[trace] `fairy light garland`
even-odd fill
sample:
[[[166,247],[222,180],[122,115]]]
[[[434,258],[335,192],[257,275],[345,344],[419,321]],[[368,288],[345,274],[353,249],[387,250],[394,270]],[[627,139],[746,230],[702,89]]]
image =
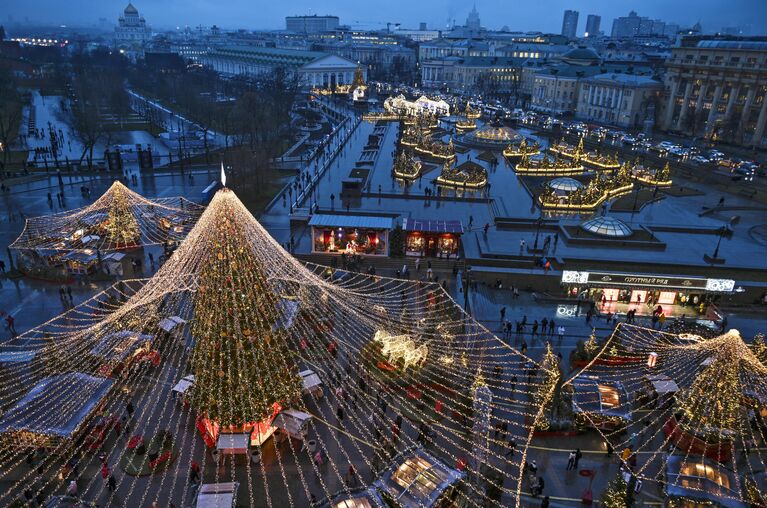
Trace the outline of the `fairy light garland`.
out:
[[[311,494],[331,498],[340,484],[342,494],[352,493],[344,478],[349,464],[356,465],[358,485],[369,486],[376,478],[377,465],[388,461],[375,442],[375,431],[367,418],[372,414],[385,442],[402,414],[406,420],[394,452],[420,444],[411,430],[423,419],[431,429],[429,452],[450,467],[468,463],[467,471],[480,482],[467,484],[462,495],[468,506],[480,506],[488,501],[482,484],[492,472],[502,472],[512,481],[502,491],[519,505],[522,478],[521,469],[531,437],[531,424],[541,412],[534,399],[544,383],[521,374],[533,362],[469,318],[438,285],[351,273],[339,280],[323,278],[327,268],[300,263],[282,249],[253,218],[230,190],[220,191],[180,247],[149,281],[124,281],[21,337],[46,344],[31,365],[0,371],[0,401],[12,403],[43,377],[64,368],[96,373],[104,363],[86,354],[102,339],[123,330],[154,337],[153,342],[162,355],[162,364],[147,376],[136,371],[118,379],[105,407],[119,413],[130,395],[137,408],[135,433],[164,428],[194,429],[193,421],[202,413],[221,423],[234,424],[260,420],[273,402],[315,414],[307,428],[324,454],[330,479],[326,480],[307,450],[293,443],[280,449],[274,462],[247,465],[247,497],[251,504],[274,505],[270,492],[275,488],[287,489],[287,505],[304,506]],[[497,448],[480,447],[489,460],[483,469],[472,465],[472,444],[465,438],[460,416],[472,410],[471,386],[476,377],[483,378],[492,393],[493,421],[506,423],[521,452],[510,458]],[[415,351],[429,352],[410,358],[406,370],[395,360],[395,373],[367,371],[368,389],[360,389],[358,360],[379,329],[407,338],[401,359]],[[155,474],[167,497],[122,472],[117,473],[119,490],[144,502],[180,499],[190,492],[183,479],[188,462],[177,464]],[[186,430],[174,439],[180,457],[192,457],[209,470],[206,450],[195,430]],[[180,410],[168,392],[167,380],[178,380],[192,372],[199,378],[189,397],[191,405]],[[296,371],[312,368],[326,388],[325,397],[303,396]],[[129,451],[107,438],[108,461],[121,460]],[[2,463],[9,471],[22,465],[25,452],[18,450]],[[235,468],[222,477],[217,467],[211,481],[244,481]],[[0,496],[0,503],[20,493],[24,484],[21,480]],[[85,449],[59,448],[59,457],[86,456]],[[337,426],[335,410],[339,406],[345,411],[341,434],[325,424]],[[179,324],[168,332],[159,324],[170,317],[180,318]],[[388,411],[381,412],[376,394],[387,393]],[[89,494],[98,492],[98,481],[92,478],[85,490]],[[44,459],[48,472],[59,462],[51,457]],[[298,310],[294,316],[287,309],[286,302],[294,302]],[[61,407],[79,404],[75,393]],[[497,364],[506,366],[502,376],[493,375]]]

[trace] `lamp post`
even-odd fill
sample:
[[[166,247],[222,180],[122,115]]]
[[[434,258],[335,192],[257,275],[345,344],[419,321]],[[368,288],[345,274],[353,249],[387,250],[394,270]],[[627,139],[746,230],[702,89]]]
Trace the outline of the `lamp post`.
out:
[[[533,251],[537,251],[538,249],[538,245],[540,229],[541,225],[543,221],[542,213],[542,209],[537,220],[536,221],[536,234],[534,242]]]
[[[715,250],[714,250],[712,258],[715,260],[718,259],[719,251],[722,239],[725,235],[729,229],[727,226],[721,226],[723,227],[719,228],[718,235],[718,239]]]

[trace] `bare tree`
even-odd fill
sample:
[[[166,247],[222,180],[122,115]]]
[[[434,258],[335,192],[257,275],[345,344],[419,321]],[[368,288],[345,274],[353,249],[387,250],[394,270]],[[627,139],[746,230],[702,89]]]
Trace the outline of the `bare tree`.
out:
[[[0,71],[0,140],[2,155],[2,170],[5,170],[10,154],[10,146],[17,134],[22,118],[22,113],[23,99],[16,86],[15,80],[10,72],[6,68]]]

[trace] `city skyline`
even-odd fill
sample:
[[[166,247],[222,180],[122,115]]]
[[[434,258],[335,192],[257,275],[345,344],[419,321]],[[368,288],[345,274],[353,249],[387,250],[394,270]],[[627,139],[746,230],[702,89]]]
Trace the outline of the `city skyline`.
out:
[[[299,0],[288,6],[264,6],[256,11],[243,0],[227,1],[227,10],[211,0],[198,0],[193,6],[176,0],[162,0],[154,2],[139,2],[135,5],[154,29],[215,24],[224,28],[267,29],[284,29],[286,16],[310,14],[339,16],[341,24],[356,28],[375,29],[397,24],[404,28],[417,28],[421,22],[426,22],[429,29],[444,29],[451,23],[463,25],[473,5],[455,0],[435,1],[411,4],[401,0],[393,0],[384,5],[367,7],[364,14],[357,4],[347,0],[337,1],[321,10],[307,0]],[[639,15],[689,26],[699,21],[706,32],[713,32],[731,26],[749,26],[752,34],[767,33],[767,3],[756,0],[735,0],[725,5],[715,0],[694,1],[686,0],[675,3],[673,10],[662,0],[652,0],[636,5],[625,2],[594,1],[586,4],[569,0],[551,0],[532,6],[515,6],[513,10],[500,0],[482,0],[475,3],[484,27],[495,31],[505,26],[514,31],[535,31],[559,33],[564,10],[570,9],[581,12],[577,32],[580,37],[585,29],[585,22],[587,14],[595,14],[603,17],[602,30],[609,30],[612,20],[635,10]],[[0,23],[17,23],[87,26],[96,25],[101,17],[113,23],[128,3],[123,0],[109,0],[93,6],[85,0],[71,0],[64,11],[54,0],[36,0],[8,6]],[[86,13],[75,17],[72,13]]]

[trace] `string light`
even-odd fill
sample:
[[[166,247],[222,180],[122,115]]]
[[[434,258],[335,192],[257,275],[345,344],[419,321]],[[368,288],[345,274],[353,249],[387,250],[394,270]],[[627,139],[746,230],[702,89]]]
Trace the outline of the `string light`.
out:
[[[272,505],[274,488],[286,490],[287,505],[304,507],[311,494],[328,497],[352,495],[344,473],[354,463],[360,486],[370,487],[381,469],[398,453],[423,444],[414,431],[422,421],[430,428],[429,453],[448,468],[464,467],[473,479],[458,495],[466,506],[481,506],[490,501],[483,486],[489,475],[503,473],[508,479],[502,491],[520,504],[522,462],[539,409],[530,399],[514,397],[515,392],[538,393],[542,382],[522,375],[533,362],[468,317],[438,284],[348,273],[326,279],[327,267],[300,263],[276,243],[229,189],[220,190],[177,250],[151,279],[123,281],[54,319],[22,335],[8,350],[22,352],[35,343],[42,344],[42,350],[28,365],[13,365],[0,372],[0,402],[7,408],[49,375],[72,370],[97,375],[104,372],[104,359],[89,353],[96,345],[122,331],[149,337],[162,359],[158,367],[124,368],[125,375],[113,377],[113,389],[104,401],[103,411],[119,418],[130,399],[137,408],[131,426],[137,435],[163,428],[186,429],[174,436],[174,453],[198,460],[208,481],[244,481],[250,503]],[[317,464],[306,446],[281,446],[273,464],[258,459],[247,475],[206,467],[205,442],[191,430],[202,416],[219,425],[221,432],[269,422],[275,404],[313,415],[306,427],[329,469]],[[144,506],[150,501],[180,500],[189,495],[189,486],[180,487],[188,462],[178,460],[167,469],[154,471],[155,482],[140,481],[113,466],[133,453],[113,438],[117,430],[110,429],[101,445],[117,479],[121,493],[127,491]],[[482,436],[466,439],[472,423],[464,421],[473,411],[477,379],[493,394],[489,406],[494,421],[506,423],[521,452],[510,458]],[[47,491],[62,488],[69,479],[52,474],[61,460],[96,461],[85,446],[65,441],[41,459]],[[389,335],[387,357],[397,368],[393,372],[375,363],[360,362],[380,330]],[[0,479],[18,470],[24,462],[26,443],[18,442],[3,459]],[[169,395],[169,387],[192,372],[197,378],[184,407]],[[303,394],[298,370],[311,369],[325,386],[325,395]],[[2,505],[11,502],[33,479],[33,472],[21,474],[0,495]],[[71,415],[86,396],[67,389],[56,414]],[[50,416],[28,406],[24,414],[38,429],[50,424]],[[100,486],[90,477],[84,493],[96,496]],[[505,367],[502,375],[489,375],[498,364]],[[149,465],[148,457],[136,462],[141,468]],[[380,398],[385,394],[387,409],[382,411]],[[82,430],[89,432],[87,417]]]

